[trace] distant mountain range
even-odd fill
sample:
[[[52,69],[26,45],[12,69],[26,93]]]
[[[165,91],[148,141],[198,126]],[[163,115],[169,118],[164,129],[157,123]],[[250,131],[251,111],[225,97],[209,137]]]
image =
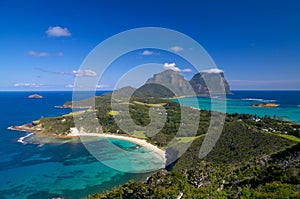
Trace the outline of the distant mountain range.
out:
[[[228,83],[224,76],[224,73],[213,73],[203,72],[195,74],[190,81],[186,80],[179,72],[171,70],[166,70],[162,72],[154,75],[150,78],[149,78],[146,83],[135,91],[134,95],[138,97],[150,97],[165,98],[177,96],[189,96],[198,95],[221,94],[229,94],[231,93],[229,84]],[[119,90],[120,94],[121,93],[134,88],[126,87]]]

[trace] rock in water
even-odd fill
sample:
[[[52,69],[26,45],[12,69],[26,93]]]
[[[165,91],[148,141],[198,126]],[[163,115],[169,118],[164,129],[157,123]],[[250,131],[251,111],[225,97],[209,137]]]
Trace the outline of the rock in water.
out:
[[[271,107],[272,108],[277,107],[280,105],[278,104],[268,103],[266,104],[254,104],[251,106],[256,107]]]
[[[43,98],[43,96],[36,94],[32,94],[34,95],[29,95],[28,98],[32,99],[36,98],[34,99],[39,99]]]

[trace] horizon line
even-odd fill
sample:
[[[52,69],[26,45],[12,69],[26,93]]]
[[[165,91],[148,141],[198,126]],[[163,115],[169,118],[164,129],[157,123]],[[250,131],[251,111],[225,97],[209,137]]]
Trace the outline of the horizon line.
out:
[[[72,90],[0,90],[0,92],[59,92],[57,91],[64,92],[75,92]],[[230,91],[300,91],[300,89],[264,89],[266,90],[262,89],[234,89]],[[78,92],[83,92],[100,91],[113,91],[113,89],[109,89],[105,90],[91,90],[75,91]]]

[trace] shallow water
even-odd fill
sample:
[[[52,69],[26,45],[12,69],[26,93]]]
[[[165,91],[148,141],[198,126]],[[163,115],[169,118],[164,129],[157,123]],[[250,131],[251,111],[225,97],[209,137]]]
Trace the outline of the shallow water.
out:
[[[1,178],[0,189],[0,198],[43,198],[43,199],[61,196],[69,198],[82,198],[92,193],[111,189],[132,179],[137,180],[144,180],[150,175],[149,170],[153,170],[161,168],[163,164],[153,153],[142,147],[137,148],[135,144],[124,140],[104,139],[92,139],[85,143],[90,146],[94,145],[94,152],[101,152],[97,159],[86,149],[85,145],[77,140],[57,139],[48,143],[51,138],[43,137],[33,137],[23,138],[23,143],[17,142],[22,137],[26,137],[29,133],[25,132],[8,130],[7,126],[18,125],[30,122],[44,116],[44,117],[61,115],[71,111],[68,109],[58,109],[53,107],[62,104],[67,100],[71,100],[71,92],[40,92],[44,99],[28,99],[27,96],[33,93],[21,92],[0,92],[0,101],[2,108],[2,116],[0,120],[0,174]],[[131,153],[136,153],[141,155],[143,159],[139,158],[134,160],[129,157],[122,157],[113,150],[115,146]],[[121,164],[125,170],[131,171],[142,172],[135,174],[116,170],[106,165]],[[98,160],[100,158],[102,162]]]
[[[0,187],[0,199],[5,198],[39,198],[44,199],[62,196],[66,198],[82,198],[91,193],[112,189],[113,187],[124,183],[131,179],[138,180],[144,180],[151,174],[146,171],[162,167],[162,164],[158,158],[143,147],[137,148],[135,144],[122,140],[116,140],[112,139],[106,140],[90,140],[86,143],[92,151],[101,162],[98,161],[86,148],[82,143],[75,140],[71,142],[66,140],[52,140],[52,144],[39,144],[43,138],[47,142],[48,137],[32,140],[34,144],[24,144],[17,142],[20,137],[28,136],[28,132],[12,131],[6,128],[13,125],[19,125],[38,119],[42,116],[47,117],[65,114],[71,111],[68,109],[58,109],[54,107],[72,99],[72,92],[38,92],[45,98],[41,99],[29,99],[26,97],[34,92],[0,92],[0,103],[1,107],[0,126],[0,174],[1,178]],[[256,114],[262,116],[267,114],[271,116],[276,115],[280,117],[300,123],[300,91],[271,91],[267,92],[257,91],[234,91],[232,95],[228,95],[226,103],[227,107],[227,112],[232,113],[236,112]],[[276,108],[259,108],[251,106],[253,103],[271,102],[281,105]],[[130,171],[131,170],[143,171],[144,173],[137,174],[119,171],[106,166],[117,164]],[[205,109],[211,109],[210,98],[198,97],[200,108]],[[196,107],[196,101],[189,98],[183,98],[179,101],[185,105]],[[130,154],[136,152],[140,156],[121,156],[115,148],[116,147],[126,151]],[[216,102],[216,108],[218,108],[218,101],[214,101]],[[219,101],[222,105],[224,101]]]
[[[184,105],[202,109],[206,110],[210,110],[212,106],[210,101],[214,101],[214,110],[223,111],[224,103],[226,106],[226,113],[242,113],[255,114],[259,116],[263,116],[267,115],[273,117],[274,115],[279,118],[300,123],[300,91],[233,91],[233,95],[227,95],[226,99],[211,99],[207,97],[189,98],[180,98],[179,102]],[[253,107],[252,104],[259,104],[262,103],[274,103],[280,105],[276,108],[260,107]]]

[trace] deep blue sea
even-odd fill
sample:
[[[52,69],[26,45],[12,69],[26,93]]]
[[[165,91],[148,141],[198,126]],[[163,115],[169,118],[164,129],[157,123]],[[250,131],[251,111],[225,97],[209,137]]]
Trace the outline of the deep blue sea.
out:
[[[102,155],[101,159],[109,162],[110,165],[117,164],[123,164],[129,171],[141,172],[137,174],[118,171],[107,166],[101,163],[88,152],[86,148],[80,141],[60,140],[50,144],[31,143],[25,144],[19,143],[18,139],[30,134],[26,132],[7,130],[9,126],[25,124],[42,117],[56,116],[69,113],[71,109],[60,109],[54,107],[70,100],[72,100],[72,92],[38,92],[44,99],[28,99],[28,96],[36,92],[0,92],[1,115],[0,122],[0,199],[8,198],[17,199],[25,198],[44,199],[60,197],[76,199],[85,197],[89,194],[111,189],[132,179],[137,180],[144,180],[150,175],[149,171],[163,167],[163,162],[154,156],[154,154],[142,147],[136,149],[135,144],[122,140],[104,140],[90,141],[86,144],[96,146],[95,150],[100,150]],[[137,160],[127,157],[119,157],[119,153],[112,147],[111,143],[127,151],[137,150],[138,154],[144,155]]]
[[[108,167],[98,161],[89,153],[81,142],[71,141],[62,141],[45,144],[35,143],[21,144],[18,139],[29,134],[26,132],[7,130],[9,126],[25,124],[42,117],[55,116],[70,113],[71,109],[59,109],[54,107],[72,99],[72,92],[63,92],[36,92],[43,96],[43,99],[28,99],[27,97],[35,92],[0,92],[1,115],[0,120],[0,199],[9,198],[17,199],[22,198],[44,199],[56,197],[73,198],[73,199],[82,198],[91,193],[107,190],[124,183],[131,179],[138,180],[145,180],[150,172],[146,172],[137,174],[118,171]],[[300,91],[233,91],[233,95],[228,95],[226,100],[227,112],[232,113],[234,112],[256,114],[261,116],[266,115],[282,117],[284,119],[294,121],[300,123]],[[142,147],[136,149],[135,144],[125,141],[111,139],[108,141],[127,150],[137,150],[145,152],[146,161],[137,160],[121,157],[111,149],[106,140],[100,140],[101,151],[108,161],[121,161],[125,168],[130,161],[135,161],[135,169],[142,172],[144,168],[155,169],[161,168],[161,162],[145,149]],[[261,108],[250,106],[255,103],[267,103],[267,102],[279,104],[280,106],[276,108]],[[210,98],[199,97],[198,100],[201,109],[210,109]],[[195,102],[190,98],[182,98],[179,103],[190,106],[195,106]],[[92,140],[87,144],[94,144]]]

